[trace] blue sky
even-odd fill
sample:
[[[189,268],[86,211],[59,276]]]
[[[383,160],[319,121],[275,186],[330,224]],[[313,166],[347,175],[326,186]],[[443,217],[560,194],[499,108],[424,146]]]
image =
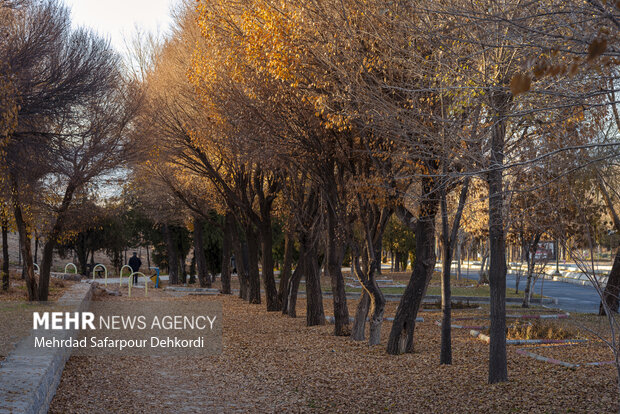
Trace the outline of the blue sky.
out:
[[[136,26],[145,31],[165,33],[170,23],[170,9],[175,0],[65,0],[65,4],[72,10],[72,17],[74,24],[93,28],[101,35],[110,38],[113,46],[120,52],[125,52],[124,40],[125,36],[129,40],[135,31]]]

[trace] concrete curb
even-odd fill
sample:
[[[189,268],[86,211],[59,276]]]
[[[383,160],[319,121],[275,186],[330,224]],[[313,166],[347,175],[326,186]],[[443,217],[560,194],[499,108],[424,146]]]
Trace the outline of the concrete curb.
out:
[[[531,315],[525,314],[521,315],[517,314],[507,314],[505,318],[526,319],[563,319],[571,317],[569,312],[562,314],[545,314]],[[474,316],[472,317],[463,317],[451,318],[455,321],[470,320],[488,320],[491,318],[488,316]]]
[[[78,274],[70,273],[66,273],[52,272],[51,271],[50,276],[61,280],[80,281],[82,280],[82,275]]]
[[[14,351],[10,353],[0,366],[0,413],[46,413],[57,389],[65,364],[71,353],[69,348],[58,348],[45,355],[33,355],[27,344],[29,339],[24,339],[19,343]],[[71,305],[75,303],[74,311],[84,311],[88,309],[92,293],[92,285],[83,283],[73,285],[59,300],[58,304]],[[54,335],[62,339],[78,336],[78,330],[65,330],[59,335]]]
[[[453,324],[452,323],[451,328],[456,329],[464,329],[477,330],[486,329],[489,327],[487,326],[473,326],[457,325]],[[435,325],[442,327],[442,322],[440,321],[435,321]]]
[[[334,316],[329,315],[325,317],[327,322],[331,324],[335,323],[335,319]],[[394,321],[394,317],[385,317],[384,316],[383,321]],[[417,317],[415,322],[424,322],[424,318],[422,317]],[[349,317],[349,322],[354,322],[355,318],[353,317]],[[369,321],[368,317],[365,321]]]
[[[522,345],[545,344],[558,344],[577,343],[581,343],[588,342],[587,338],[583,340],[577,339],[557,340],[549,339],[533,339],[529,340],[506,340],[506,345]],[[490,337],[476,330],[470,330],[470,335],[487,343],[491,342],[490,341]]]
[[[169,286],[162,289],[165,291],[185,293],[192,295],[217,295],[221,292],[217,289],[211,288],[195,288],[189,287],[173,286]]]
[[[506,318],[531,319],[565,319],[570,317],[570,313],[566,312],[568,313],[562,314],[548,314],[528,315],[526,314],[522,315],[512,315],[506,314]]]
[[[521,349],[517,349],[516,352],[521,355],[527,356],[541,361],[553,364],[564,366],[570,368],[576,368],[582,366],[600,366],[614,364],[616,361],[611,361],[593,362],[581,364],[575,364],[563,361],[548,357],[546,357]]]

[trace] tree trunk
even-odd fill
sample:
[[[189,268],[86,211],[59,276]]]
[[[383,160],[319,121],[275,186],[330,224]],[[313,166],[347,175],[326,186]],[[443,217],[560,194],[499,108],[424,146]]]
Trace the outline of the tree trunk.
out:
[[[83,233],[78,234],[75,249],[75,254],[77,258],[77,262],[80,270],[80,274],[84,276],[88,276],[88,254],[86,246],[86,232],[81,232]],[[120,254],[121,258],[121,264],[124,264],[122,257],[122,250]]]
[[[2,223],[2,242],[3,246],[2,251],[3,262],[2,269],[2,290],[7,291],[9,287],[9,261],[8,238],[8,223],[6,219]]]
[[[38,257],[39,239],[38,235],[35,231],[35,241],[34,245],[35,249],[33,261],[34,263],[38,264]]]
[[[238,272],[238,276],[240,285],[240,297],[248,302],[250,297],[249,278],[249,251],[247,242],[243,239],[238,246],[238,259],[236,262]]]
[[[344,230],[339,225],[337,215],[328,206],[327,253],[326,251],[327,269],[331,284],[333,298],[334,324],[334,336],[344,336],[349,334],[349,317],[344,280],[342,273],[342,265],[346,249],[346,245],[345,241],[346,237]]]
[[[150,245],[147,243],[145,247],[147,262],[147,270],[150,270],[151,266],[150,261]]]
[[[369,327],[369,346],[380,344],[380,335],[385,306],[385,299],[383,294],[376,282],[375,273],[377,268],[380,264],[373,250],[374,246],[368,242],[364,254],[364,270],[360,264],[359,257],[355,254],[352,261],[353,270],[364,290],[367,294],[369,298],[368,304],[362,301],[360,303],[354,324],[356,328],[355,338],[360,338],[360,331],[363,338],[363,330],[368,312],[371,312]],[[377,229],[380,233],[382,229]],[[369,234],[367,239],[371,239]],[[358,318],[364,318],[359,321]],[[363,309],[364,305],[367,309]]]
[[[449,237],[449,230],[446,191],[444,187],[441,193],[442,226],[443,248],[443,260],[441,284],[442,321],[441,330],[440,364],[452,364],[451,333],[451,282],[450,277],[452,254]]]
[[[284,262],[280,274],[280,281],[278,291],[279,300],[282,305],[282,313],[286,314],[288,291],[288,285],[290,280],[292,269],[292,260],[294,244],[293,234],[287,230],[285,237]]]
[[[460,235],[459,237],[457,247],[455,251],[455,258],[457,263],[456,276],[456,280],[460,280],[462,276],[462,241]]]
[[[487,272],[488,265],[489,251],[487,243],[485,243],[485,246],[482,253],[482,257],[479,277],[479,281],[478,279],[479,284],[489,284],[488,271]]]
[[[380,345],[381,330],[385,309],[385,299],[382,292],[376,284],[373,276],[373,281],[375,285],[371,292],[370,298],[371,300],[370,308],[371,312],[371,316],[369,324],[369,346]]]
[[[440,354],[440,364],[452,364],[451,333],[451,269],[452,257],[455,247],[457,248],[457,254],[460,247],[460,239],[459,234],[460,222],[467,197],[470,180],[470,178],[466,178],[461,189],[457,211],[452,226],[452,230],[449,229],[447,199],[447,190],[443,184],[441,194],[442,230],[442,235],[444,251],[443,271],[441,283],[442,301],[441,349]],[[460,269],[460,253],[457,260]],[[447,175],[447,170],[443,172]]]
[[[528,308],[530,301],[530,293],[534,268],[533,259],[529,250],[529,248],[526,254],[527,264],[527,272],[526,285],[524,291],[524,295],[522,303],[522,308]]]
[[[204,220],[197,215],[194,218],[193,240],[194,244],[194,254],[196,265],[196,271],[201,289],[202,288],[211,288],[211,279],[207,267],[207,263],[204,250],[203,230],[204,226]]]
[[[609,309],[613,312],[618,312],[619,304],[618,296],[620,295],[620,248],[617,249],[613,265],[608,277],[608,281],[603,294],[603,300]],[[605,308],[602,301],[599,310],[599,315],[605,315],[606,313]]]
[[[307,257],[304,261],[304,275],[306,282],[306,295],[307,309],[306,322],[307,326],[323,325],[326,323],[322,297],[322,293],[320,277],[320,272],[316,250],[316,247],[307,245],[304,249],[304,253]]]
[[[53,261],[53,252],[56,245],[57,241],[61,234],[64,227],[65,216],[71,204],[76,186],[70,183],[67,187],[61,204],[57,211],[57,217],[51,231],[47,236],[44,248],[42,265],[40,269],[39,284],[39,300],[44,301],[48,300],[49,288],[49,283],[51,272],[51,268]]]
[[[27,230],[27,227],[23,217],[21,206],[17,203],[15,203],[14,210],[14,214],[19,236],[21,253],[23,260],[23,268],[29,301],[39,301],[39,293],[37,287],[37,282],[34,270],[30,236]]]
[[[259,232],[261,238],[262,254],[262,273],[266,299],[267,311],[281,311],[281,304],[276,286],[274,272],[274,265],[272,248],[273,246],[273,237],[272,233],[271,220],[269,219],[261,224]]]
[[[187,277],[186,261],[186,257],[184,254],[180,254],[179,266],[180,268],[180,275],[179,273],[180,284],[184,285],[188,282]],[[180,252],[181,249],[180,242],[177,246]],[[208,271],[207,273],[207,279],[209,276]],[[179,242],[179,240],[176,241]]]
[[[356,341],[361,341],[365,340],[365,331],[366,321],[368,314],[370,306],[370,297],[364,288],[357,307],[351,334],[351,338]]]
[[[374,249],[371,256],[369,271],[367,278],[368,284],[367,289],[369,290],[371,302],[370,305],[371,315],[369,323],[369,345],[372,346],[380,344],[380,339],[381,329],[383,321],[386,301],[384,296],[376,281],[376,276],[381,274],[380,270],[382,263],[382,240],[385,224],[377,224],[374,235],[378,241],[372,246],[367,247]],[[391,216],[391,211],[386,217]],[[385,223],[388,223],[386,218]]]
[[[178,253],[173,238],[172,230],[168,224],[164,224],[162,227],[162,231],[164,236],[164,240],[165,240],[168,259],[169,284],[174,285],[179,284],[179,277],[178,273],[179,269],[179,264]]]
[[[535,255],[539,241],[542,235],[543,234],[535,234],[526,249],[526,255],[528,272],[526,286],[524,293],[524,299],[523,297],[522,307],[527,308],[529,307],[531,294],[532,284],[532,280],[535,268]]]
[[[300,259],[295,269],[292,274],[288,289],[287,302],[285,307],[283,307],[283,314],[288,314],[292,318],[296,318],[296,303],[300,282],[303,275],[303,265],[304,267],[302,256]]]
[[[523,259],[522,254],[518,254],[523,251],[523,246],[521,246],[525,243],[522,241],[520,248],[519,246],[520,251],[517,252],[517,257],[518,255],[520,264],[517,270],[517,272],[515,276],[515,293],[517,294],[519,293],[519,289],[521,276],[521,272]]]
[[[248,252],[248,246],[246,240],[241,238],[242,234],[240,228],[236,220],[233,220],[232,230],[231,234],[237,272],[239,284],[239,297],[244,300],[249,301],[249,282],[248,271],[249,267]]]
[[[504,382],[508,380],[507,369],[506,340],[506,313],[505,309],[506,291],[506,267],[504,225],[503,218],[503,170],[505,130],[505,114],[510,97],[509,93],[504,91],[494,91],[491,97],[495,112],[494,123],[491,138],[490,171],[487,177],[489,188],[489,239],[490,263],[489,274],[490,296],[490,337],[488,383]]]
[[[49,282],[51,267],[53,260],[53,254],[55,245],[56,237],[46,239],[43,250],[42,264],[40,272],[39,285],[39,296],[40,300],[47,300],[49,289]]]
[[[223,234],[222,251],[222,259],[221,282],[222,288],[220,293],[227,294],[231,294],[231,271],[230,267],[231,257],[231,250],[233,226],[233,219],[231,213],[227,213],[225,217],[225,222]]]
[[[529,265],[528,267],[528,273],[526,281],[526,286],[523,293],[524,293],[522,304],[523,309],[524,308],[529,308],[530,302],[531,290],[533,271],[529,269]]]
[[[258,258],[259,250],[259,245],[256,232],[252,228],[251,224],[246,227],[246,236],[248,248],[248,268],[247,270],[249,286],[249,303],[254,304],[261,304],[260,281],[259,262]]]
[[[90,257],[90,262],[91,274],[93,270],[94,269],[95,263],[94,257],[95,251],[96,250],[92,249],[89,251]]]
[[[382,247],[382,241],[380,238],[376,244],[375,244],[374,248],[376,256],[377,264],[375,271],[376,276],[377,275],[382,275],[382,268],[381,270],[382,264],[382,252],[383,254]]]
[[[416,254],[411,277],[398,306],[388,341],[387,352],[393,355],[413,352],[413,335],[415,327],[415,320],[433,273],[436,261],[435,248],[435,219],[437,212],[437,201],[432,199],[422,201],[420,214],[415,227]],[[431,192],[429,179],[423,179],[426,188],[425,195]]]
[[[616,253],[614,260],[603,295],[599,310],[599,315],[603,315],[606,313],[603,304],[604,301],[611,311],[618,312],[618,296],[620,293],[620,246]],[[597,171],[598,186],[604,199],[616,231],[620,234],[620,218],[618,215],[613,202],[608,192],[606,183],[601,174]],[[566,257],[566,247],[564,247],[564,254]],[[618,121],[618,117],[616,117],[616,121]]]

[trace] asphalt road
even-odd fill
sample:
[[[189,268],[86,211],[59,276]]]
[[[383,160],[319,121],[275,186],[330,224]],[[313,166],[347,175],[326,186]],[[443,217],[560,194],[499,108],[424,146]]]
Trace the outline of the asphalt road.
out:
[[[553,306],[569,312],[597,313],[599,308],[600,298],[593,286],[583,286],[562,282],[546,280],[539,279],[535,284],[533,293],[540,294],[558,299],[558,304]],[[462,268],[462,275],[474,280],[478,280],[479,274],[477,270],[470,270],[468,277],[466,270]],[[507,275],[507,287],[516,288],[516,280],[514,272]],[[520,280],[519,289],[520,291],[524,290],[526,279],[522,276]]]

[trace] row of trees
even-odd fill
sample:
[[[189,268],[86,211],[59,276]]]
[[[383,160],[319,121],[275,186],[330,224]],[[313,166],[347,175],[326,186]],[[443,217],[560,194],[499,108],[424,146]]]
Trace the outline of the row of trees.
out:
[[[171,36],[160,42],[148,39],[138,43],[136,72],[123,75],[117,55],[97,36],[82,29],[71,29],[68,10],[52,1],[1,1],[0,69],[3,235],[12,221],[19,233],[30,299],[47,299],[52,254],[59,243],[79,243],[86,230],[98,228],[86,214],[83,225],[68,226],[69,217],[79,217],[94,193],[104,193],[129,174],[131,193],[165,246],[171,284],[180,282],[179,232],[191,230],[198,279],[202,286],[209,286],[208,228],[220,231],[222,292],[230,294],[230,256],[235,255],[242,299],[261,304],[261,275],[267,310],[296,316],[297,293],[302,276],[306,283],[306,325],[325,324],[321,280],[322,267],[331,283],[336,334],[363,340],[369,317],[369,345],[379,345],[386,300],[376,281],[384,246],[402,256],[415,250],[411,276],[395,315],[386,349],[390,355],[414,351],[415,319],[436,265],[436,234],[443,248],[441,363],[451,364],[450,262],[463,232],[488,240],[491,319],[489,383],[507,380],[505,291],[507,234],[531,253],[541,238],[571,236],[578,245],[588,242],[583,235],[601,219],[601,204],[617,226],[613,160],[617,158],[615,95],[615,5],[592,2],[436,2],[359,0],[255,1],[248,3],[225,0],[180,4]],[[351,327],[341,266],[350,254],[352,271],[364,289]],[[34,229],[44,242],[41,276],[34,275],[30,242]],[[619,283],[609,283],[605,308],[613,308]],[[283,254],[280,281],[276,284],[274,251]],[[615,274],[620,275],[620,256],[616,256]]]
[[[411,277],[396,313],[386,349],[391,354],[413,351],[415,319],[435,267],[435,235],[438,231],[444,248],[442,363],[451,363],[450,330],[450,262],[462,228],[477,228],[488,240],[491,307],[490,383],[507,380],[505,330],[506,233],[519,234],[527,252],[542,238],[577,234],[600,213],[593,190],[591,165],[616,157],[615,131],[605,136],[613,106],[614,54],[611,34],[616,28],[607,7],[589,2],[438,2],[432,3],[347,0],[281,1],[259,0],[249,3],[221,0],[179,6],[172,35],[160,44],[154,43],[139,75],[146,98],[135,137],[143,156],[133,169],[134,181],[140,183],[165,223],[175,219],[182,209],[196,221],[207,220],[213,210],[224,216],[224,259],[233,251],[239,259],[240,296],[252,303],[261,303],[259,257],[267,309],[295,316],[296,293],[302,276],[306,279],[307,325],[325,324],[319,264],[324,263],[333,296],[335,334],[362,340],[368,315],[371,346],[379,343],[386,301],[376,281],[385,231],[394,216],[415,235],[415,258]],[[284,223],[287,247],[296,241],[300,257],[294,270],[287,250],[278,287],[273,274],[273,218]],[[353,272],[365,289],[351,328],[341,268],[347,250],[351,251]],[[229,272],[225,259],[222,277],[224,292],[229,293]]]

